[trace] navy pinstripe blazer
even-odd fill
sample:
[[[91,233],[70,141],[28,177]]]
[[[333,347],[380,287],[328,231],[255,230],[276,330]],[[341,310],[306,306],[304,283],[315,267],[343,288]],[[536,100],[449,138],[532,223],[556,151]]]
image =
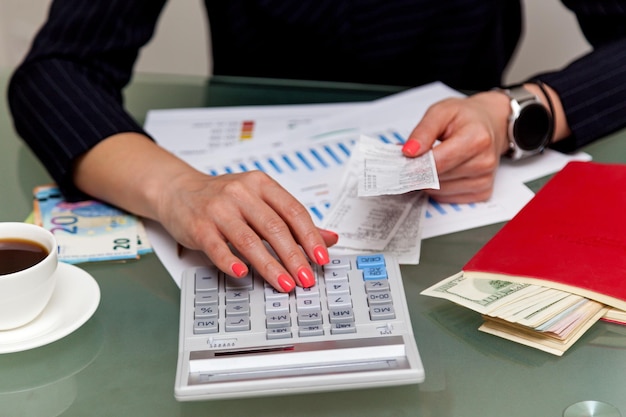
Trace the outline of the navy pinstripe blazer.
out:
[[[440,80],[455,88],[475,90],[487,89],[501,84],[501,75],[514,51],[521,32],[521,12],[518,0],[239,0],[217,1],[205,0],[211,30],[214,70],[216,74],[345,81],[413,86]],[[48,19],[36,37],[29,53],[12,77],[9,88],[9,102],[16,129],[37,155],[69,199],[82,197],[71,180],[73,161],[104,138],[123,131],[144,132],[123,107],[122,90],[132,77],[132,69],[140,48],[149,41],[166,0],[54,0],[51,6]],[[539,74],[540,78],[560,94],[573,135],[566,143],[570,147],[581,146],[626,125],[626,0],[564,0],[565,5],[575,12],[585,35],[594,48],[593,52],[558,70]]]

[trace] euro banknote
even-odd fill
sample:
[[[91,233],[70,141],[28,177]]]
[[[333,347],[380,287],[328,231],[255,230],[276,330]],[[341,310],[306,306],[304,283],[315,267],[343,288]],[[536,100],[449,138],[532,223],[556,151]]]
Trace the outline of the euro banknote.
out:
[[[35,223],[52,232],[57,239],[59,259],[64,262],[73,264],[77,263],[103,261],[118,261],[138,258],[140,254],[150,251],[149,244],[142,225],[140,221],[136,216],[99,201],[91,200],[76,202],[66,202],[56,185],[37,186],[34,191],[34,217]]]

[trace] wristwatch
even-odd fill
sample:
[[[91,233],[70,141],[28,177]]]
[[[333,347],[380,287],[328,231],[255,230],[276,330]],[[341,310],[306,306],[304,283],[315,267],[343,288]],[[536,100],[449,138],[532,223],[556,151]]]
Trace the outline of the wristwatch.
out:
[[[527,90],[521,85],[516,85],[497,90],[507,95],[510,100],[511,113],[509,117],[508,128],[509,149],[505,155],[513,160],[518,160],[541,153],[548,145],[552,138],[554,127],[553,116],[547,107],[543,105],[537,96]]]

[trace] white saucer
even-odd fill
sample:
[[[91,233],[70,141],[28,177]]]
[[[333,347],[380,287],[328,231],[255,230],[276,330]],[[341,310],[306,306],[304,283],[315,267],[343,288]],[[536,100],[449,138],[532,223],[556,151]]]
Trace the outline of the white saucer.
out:
[[[100,300],[100,289],[94,278],[84,270],[72,265],[60,262],[55,273],[58,274],[56,286],[48,304],[42,313],[33,321],[19,328],[0,332],[0,354],[4,353],[17,352],[39,347],[56,341],[76,330],[90,318],[96,310]]]

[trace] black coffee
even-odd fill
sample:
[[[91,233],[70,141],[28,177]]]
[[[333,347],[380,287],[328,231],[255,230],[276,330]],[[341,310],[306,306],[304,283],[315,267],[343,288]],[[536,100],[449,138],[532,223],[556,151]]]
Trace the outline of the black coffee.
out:
[[[8,274],[26,269],[38,263],[48,255],[47,249],[39,243],[24,239],[19,239],[11,238],[9,239],[0,239],[0,275]]]

